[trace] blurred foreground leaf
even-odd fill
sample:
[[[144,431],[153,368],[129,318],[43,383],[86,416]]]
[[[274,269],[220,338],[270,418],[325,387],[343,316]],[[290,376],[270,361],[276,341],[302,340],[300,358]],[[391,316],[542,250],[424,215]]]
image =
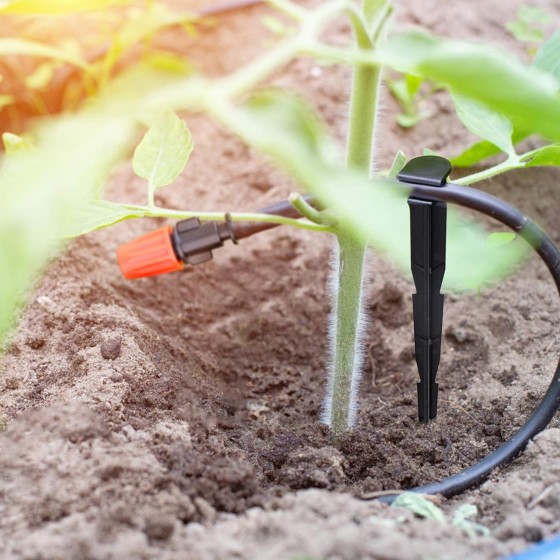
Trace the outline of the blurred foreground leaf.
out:
[[[13,154],[3,160],[0,170],[0,266],[0,341],[4,338],[15,319],[18,307],[40,271],[61,246],[60,238],[76,225],[77,211],[83,202],[95,196],[99,183],[106,178],[115,162],[124,155],[124,150],[131,140],[134,127],[127,119],[107,118],[86,112],[52,121],[37,131],[37,149]]]

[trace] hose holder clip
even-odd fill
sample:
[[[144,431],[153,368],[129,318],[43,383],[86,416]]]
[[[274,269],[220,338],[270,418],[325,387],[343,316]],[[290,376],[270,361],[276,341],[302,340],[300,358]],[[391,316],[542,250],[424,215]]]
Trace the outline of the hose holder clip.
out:
[[[410,212],[411,256],[411,267],[417,293],[412,296],[413,306],[415,349],[415,356],[421,381],[417,384],[418,398],[418,415],[421,422],[428,423],[437,417],[438,387],[436,378],[440,360],[443,322],[444,297],[440,292],[445,272],[446,250],[447,206],[445,202],[422,199],[413,192],[408,201]],[[422,156],[414,159],[407,163],[396,178],[401,182],[434,187],[445,187],[452,166],[446,159],[436,156]]]

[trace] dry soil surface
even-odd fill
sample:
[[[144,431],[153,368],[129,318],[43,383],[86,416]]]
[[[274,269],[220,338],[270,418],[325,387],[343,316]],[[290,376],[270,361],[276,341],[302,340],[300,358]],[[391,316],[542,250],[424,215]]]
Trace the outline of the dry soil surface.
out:
[[[426,559],[499,558],[560,530],[560,430],[557,422],[535,439],[522,457],[480,487],[442,505],[449,517],[463,503],[477,504],[479,522],[490,528],[490,536],[471,538],[450,524],[418,519],[408,512],[363,498],[372,492],[413,487],[457,472],[491,452],[523,423],[542,395],[555,369],[560,337],[553,327],[558,316],[557,294],[545,268],[535,259],[502,284],[477,295],[449,295],[446,304],[444,349],[440,371],[440,414],[428,427],[417,422],[411,303],[412,282],[375,254],[370,257],[368,356],[356,430],[335,445],[319,420],[325,383],[330,238],[281,228],[217,252],[214,261],[188,272],[132,282],[122,279],[114,258],[116,246],[158,225],[142,220],[95,233],[74,242],[38,284],[3,361],[0,383],[0,412],[7,429],[0,435],[0,557],[7,559],[345,559]],[[187,169],[174,186],[161,191],[159,203],[180,208],[253,210],[286,197],[293,187],[285,176],[205,118],[187,116],[197,146]],[[518,0],[441,2],[397,0],[396,25],[418,24],[448,36],[489,41],[526,57],[523,47],[504,30],[504,22],[513,19]],[[225,17],[194,39],[174,34],[166,38],[213,76],[232,70],[264,49],[271,37],[260,21],[269,9],[260,7]],[[394,124],[395,102],[384,94],[377,166],[387,167],[398,148],[415,157],[427,146],[448,156],[456,154],[472,140],[452,114],[447,96],[439,92],[426,105],[432,116],[408,132]],[[298,59],[273,81],[307,95],[322,113],[337,138],[344,138],[349,70]],[[556,169],[510,173],[482,186],[537,218],[556,241],[560,241],[558,179]],[[112,199],[143,203],[144,186],[125,163],[108,188]],[[344,41],[350,30],[342,24],[329,30],[332,41]],[[560,20],[555,0],[537,2]]]

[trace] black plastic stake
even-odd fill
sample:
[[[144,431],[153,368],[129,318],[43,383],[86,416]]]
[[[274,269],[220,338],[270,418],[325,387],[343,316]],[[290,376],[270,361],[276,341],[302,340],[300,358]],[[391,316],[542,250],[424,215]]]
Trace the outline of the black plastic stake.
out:
[[[424,200],[413,194],[407,201],[410,207],[411,257],[412,272],[417,292],[412,296],[413,306],[415,345],[415,353],[420,379],[417,385],[418,395],[418,412],[420,421],[426,424],[437,417],[438,387],[436,378],[440,360],[443,318],[444,296],[440,293],[445,271],[446,246],[447,207],[444,202]],[[410,161],[397,176],[401,182],[439,187],[444,187],[451,170],[451,165],[446,159],[435,156],[423,156]]]

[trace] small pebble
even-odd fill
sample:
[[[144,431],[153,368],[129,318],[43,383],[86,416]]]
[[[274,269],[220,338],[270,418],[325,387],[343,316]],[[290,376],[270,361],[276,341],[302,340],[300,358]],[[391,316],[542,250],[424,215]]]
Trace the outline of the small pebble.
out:
[[[112,338],[105,341],[101,344],[101,354],[104,359],[109,360],[115,360],[120,356],[121,352],[121,338]]]

